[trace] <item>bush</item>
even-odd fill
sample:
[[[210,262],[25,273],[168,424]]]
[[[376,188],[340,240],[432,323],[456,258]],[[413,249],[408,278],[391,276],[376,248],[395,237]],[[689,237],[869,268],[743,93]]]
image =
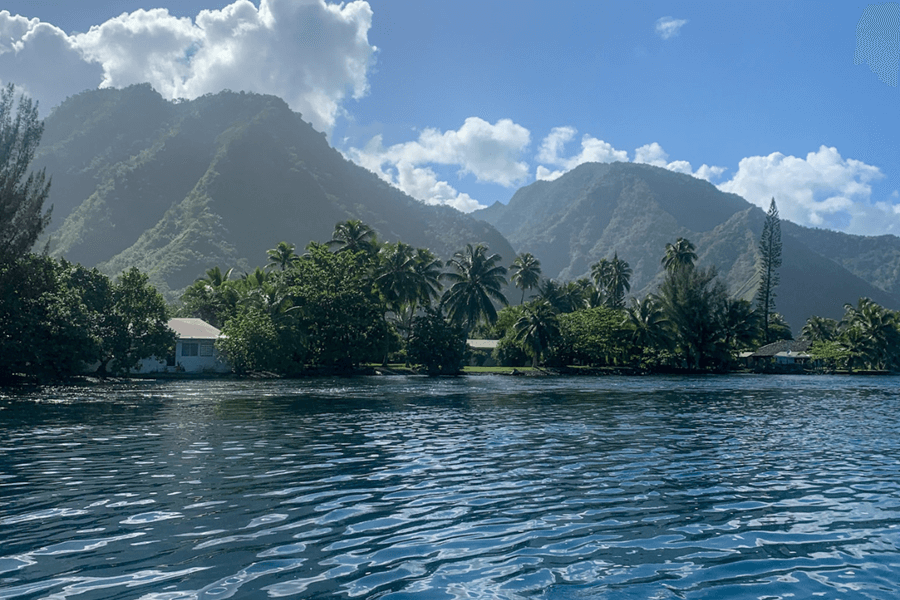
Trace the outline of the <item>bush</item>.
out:
[[[466,338],[464,330],[458,326],[448,323],[439,309],[427,307],[423,316],[415,317],[412,323],[412,331],[408,349],[409,358],[412,363],[423,366],[430,375],[449,374],[456,374],[460,372],[466,356]]]

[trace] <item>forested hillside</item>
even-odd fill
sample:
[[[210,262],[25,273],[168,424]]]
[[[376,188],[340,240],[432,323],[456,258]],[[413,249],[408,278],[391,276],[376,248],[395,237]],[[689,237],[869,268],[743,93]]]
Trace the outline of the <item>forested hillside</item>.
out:
[[[633,268],[632,291],[638,297],[655,290],[662,278],[661,249],[680,236],[691,240],[696,246],[700,265],[716,267],[733,295],[752,300],[756,290],[757,246],[765,215],[763,211],[736,195],[723,193],[706,181],[648,165],[628,163],[596,164],[583,164],[553,182],[540,181],[519,190],[507,205],[497,204],[472,214],[499,228],[518,252],[530,252],[541,259],[545,276],[568,280],[590,275],[590,265],[615,253]],[[823,232],[785,223],[781,283],[777,290],[776,306],[797,332],[810,315],[840,317],[844,303],[855,303],[863,295],[892,308],[900,307],[900,299],[892,293],[900,289],[900,238],[863,238],[835,232]]]
[[[266,251],[283,239],[301,248],[311,240],[328,241],[336,222],[352,219],[365,220],[386,242],[401,239],[418,247],[427,247],[444,259],[466,244],[484,242],[510,262],[514,257],[512,248],[494,228],[448,207],[427,206],[407,196],[346,159],[328,145],[327,140],[277,97],[227,92],[179,103],[166,102],[149,85],[91,91],[69,98],[46,118],[43,138],[34,166],[45,167],[53,179],[49,201],[54,207],[49,236],[52,254],[115,274],[136,265],[170,298],[213,265],[247,270],[265,260]]]

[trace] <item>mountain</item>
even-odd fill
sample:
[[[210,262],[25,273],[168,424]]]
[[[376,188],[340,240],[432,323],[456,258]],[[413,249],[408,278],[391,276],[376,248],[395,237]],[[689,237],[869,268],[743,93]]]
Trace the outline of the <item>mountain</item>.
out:
[[[648,165],[630,163],[588,164],[578,167],[552,182],[540,181],[518,190],[507,205],[496,204],[471,214],[495,226],[519,252],[530,252],[541,260],[545,276],[567,280],[590,275],[590,265],[617,252],[633,269],[632,292],[639,296],[655,290],[663,276],[660,262],[667,244],[682,236],[696,244],[700,265],[715,265],[734,296],[753,299],[758,283],[755,272],[758,255],[757,245],[765,217],[764,212],[737,195],[725,193],[706,181]],[[893,236],[869,238],[806,228],[782,221],[783,262],[780,285],[776,289],[776,306],[797,333],[810,315],[840,318],[843,304],[867,296],[889,308],[900,308],[900,239]]]
[[[515,255],[507,240],[493,227],[449,207],[425,205],[383,182],[374,174],[354,164],[328,145],[326,139],[277,97],[227,92],[183,102],[167,102],[147,84],[125,88],[89,91],[67,99],[46,118],[43,138],[33,164],[53,177],[49,202],[54,206],[49,236],[52,254],[115,274],[134,265],[149,273],[154,284],[171,298],[214,265],[244,271],[267,262],[266,251],[282,240],[296,244],[299,252],[311,240],[328,241],[336,222],[359,218],[374,228],[385,242],[399,240],[434,251],[442,259],[469,243],[484,243],[510,263]]]

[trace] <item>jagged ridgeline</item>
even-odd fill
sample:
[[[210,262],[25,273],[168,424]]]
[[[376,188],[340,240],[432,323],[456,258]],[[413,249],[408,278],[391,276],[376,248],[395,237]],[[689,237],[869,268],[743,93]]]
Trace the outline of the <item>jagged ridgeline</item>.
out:
[[[733,294],[752,301],[759,283],[756,274],[759,238],[766,214],[737,195],[724,193],[708,182],[648,165],[628,163],[584,164],[551,182],[540,181],[520,189],[506,206],[498,203],[472,215],[494,225],[519,252],[530,252],[541,260],[545,276],[566,280],[590,275],[590,265],[602,258],[612,258],[615,252],[633,268],[632,290],[638,297],[655,290],[661,278],[661,259],[666,244],[681,236],[695,243],[700,265],[715,265]],[[776,310],[784,315],[796,334],[811,314],[840,319],[844,302],[855,304],[860,297],[869,297],[886,307],[900,309],[900,238],[889,236],[870,238],[806,228],[783,222],[781,282],[776,289]]]
[[[403,242],[433,250],[442,259],[469,243],[485,243],[508,264],[515,258],[510,244],[493,227],[448,207],[426,206],[385,183],[370,172],[350,162],[328,145],[326,139],[277,97],[227,92],[178,103],[167,102],[147,84],[127,88],[89,91],[67,99],[46,118],[44,135],[34,165],[52,175],[53,220],[49,229],[52,254],[114,275],[134,265],[149,274],[152,282],[170,298],[214,265],[245,271],[266,262],[266,251],[284,240],[303,248],[309,240],[328,241],[337,222],[359,218],[377,230],[381,240]]]

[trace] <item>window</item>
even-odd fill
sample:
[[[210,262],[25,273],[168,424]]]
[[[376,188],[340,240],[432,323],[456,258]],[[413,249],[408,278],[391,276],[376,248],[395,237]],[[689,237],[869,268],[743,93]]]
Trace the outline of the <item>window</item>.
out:
[[[199,344],[195,342],[182,342],[182,356],[198,356],[198,348]]]
[[[200,343],[199,352],[199,356],[209,357],[213,356],[213,344],[208,342]]]

